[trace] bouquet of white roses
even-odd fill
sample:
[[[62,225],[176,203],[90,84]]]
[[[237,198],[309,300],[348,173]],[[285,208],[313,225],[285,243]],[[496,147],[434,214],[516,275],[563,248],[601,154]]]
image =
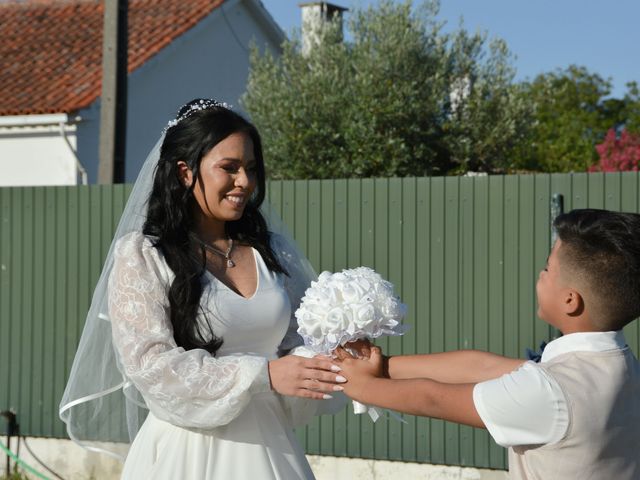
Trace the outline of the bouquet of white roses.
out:
[[[372,339],[384,335],[402,335],[407,328],[400,323],[406,314],[406,307],[393,292],[393,285],[367,266],[334,273],[322,272],[317,280],[307,289],[299,307],[295,314],[298,321],[298,331],[307,346],[318,354],[329,354],[337,347],[359,339]],[[354,401],[355,413],[361,413],[367,409]]]

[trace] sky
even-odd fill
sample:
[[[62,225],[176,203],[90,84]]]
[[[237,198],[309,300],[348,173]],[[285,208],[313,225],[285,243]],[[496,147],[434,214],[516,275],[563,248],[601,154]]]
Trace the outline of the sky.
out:
[[[513,64],[516,69],[516,80],[532,79],[538,74],[565,68],[572,64],[583,66],[612,83],[612,97],[621,98],[626,91],[626,83],[633,80],[640,82],[640,0],[441,0],[438,19],[446,22],[445,31],[458,28],[460,16],[464,18],[464,28],[471,32],[486,31],[489,38],[497,37],[505,40],[515,58]],[[295,28],[300,28],[300,1],[286,0],[262,0],[263,4],[283,30],[288,34]],[[364,7],[377,4],[378,0],[335,0],[331,3],[347,8]],[[420,4],[420,0],[414,0],[414,5]]]

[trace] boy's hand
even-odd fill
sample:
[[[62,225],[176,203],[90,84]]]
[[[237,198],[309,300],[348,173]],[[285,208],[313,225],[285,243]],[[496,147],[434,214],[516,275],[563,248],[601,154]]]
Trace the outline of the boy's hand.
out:
[[[369,353],[369,357],[357,358],[354,357],[342,347],[339,347],[334,351],[339,360],[336,361],[342,369],[341,373],[348,381],[343,385],[344,391],[348,396],[357,400],[361,397],[362,393],[367,390],[367,385],[373,378],[379,378],[384,376],[383,356],[379,347],[375,346],[370,346]]]
[[[361,339],[346,343],[344,346],[351,355],[352,357],[359,358],[369,358],[371,353],[371,347],[374,345],[367,339]]]

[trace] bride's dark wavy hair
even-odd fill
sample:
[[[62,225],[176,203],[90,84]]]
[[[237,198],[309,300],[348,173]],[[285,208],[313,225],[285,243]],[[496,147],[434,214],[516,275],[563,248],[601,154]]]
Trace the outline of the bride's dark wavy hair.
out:
[[[176,118],[181,119],[166,131],[154,177],[152,190],[148,202],[147,218],[143,228],[143,234],[155,237],[155,247],[160,250],[175,276],[168,293],[170,309],[170,318],[176,343],[187,350],[201,348],[214,355],[224,341],[215,335],[209,322],[196,322],[203,290],[201,279],[206,267],[206,253],[200,245],[201,261],[193,260],[193,243],[190,239],[190,233],[194,231],[195,221],[193,214],[196,206],[193,192],[195,181],[187,188],[179,178],[178,161],[184,161],[192,171],[194,180],[198,177],[202,158],[217,144],[234,133],[245,133],[252,139],[255,161],[256,187],[239,220],[226,222],[225,229],[228,236],[239,243],[250,245],[258,251],[271,271],[287,273],[279,262],[270,246],[270,234],[265,220],[259,210],[265,195],[265,171],[260,137],[257,129],[240,115],[221,105],[215,105],[209,100],[194,99],[182,108]],[[191,107],[204,101],[211,105],[201,110],[195,110]],[[208,324],[208,330],[202,324]]]

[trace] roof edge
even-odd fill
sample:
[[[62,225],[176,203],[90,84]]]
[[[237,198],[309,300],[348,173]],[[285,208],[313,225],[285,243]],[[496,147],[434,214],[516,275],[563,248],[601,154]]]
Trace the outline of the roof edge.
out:
[[[66,124],[77,123],[83,120],[80,116],[70,116],[66,113],[57,113],[55,114],[34,114],[18,115],[0,116],[0,127],[13,127],[36,126],[58,125],[61,123]]]
[[[281,48],[283,42],[288,38],[286,34],[272,16],[260,0],[241,0],[258,18],[263,23],[272,39],[279,49]]]

